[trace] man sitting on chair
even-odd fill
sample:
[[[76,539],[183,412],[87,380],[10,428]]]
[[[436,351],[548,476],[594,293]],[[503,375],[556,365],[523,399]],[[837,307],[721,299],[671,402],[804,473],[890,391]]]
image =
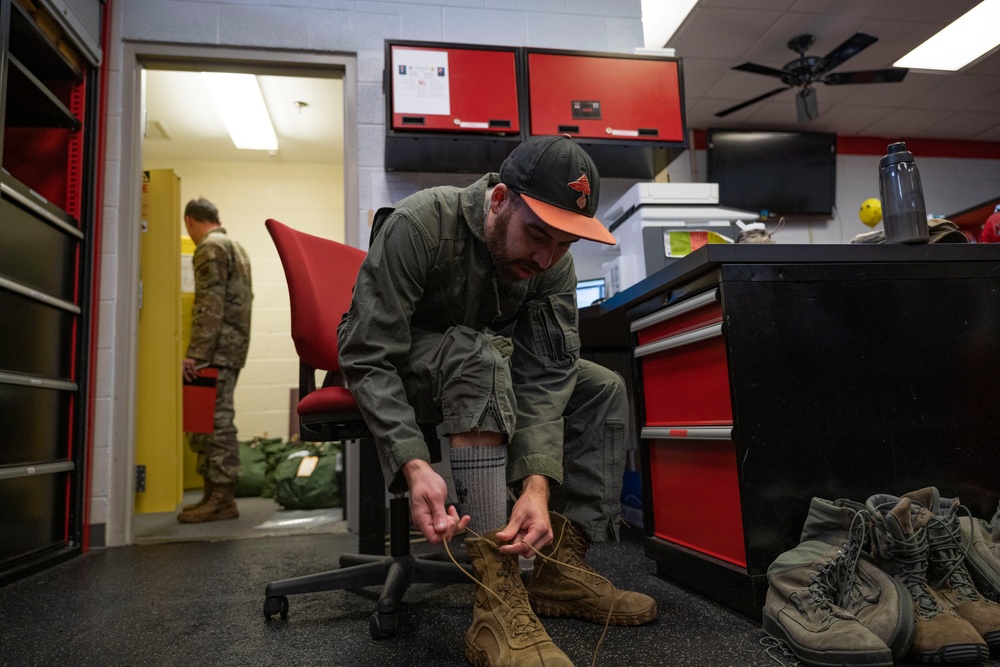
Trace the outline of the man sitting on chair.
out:
[[[480,580],[504,598],[479,588],[464,655],[473,665],[571,665],[567,657],[551,640],[535,614],[576,617],[603,624],[638,625],[656,618],[656,601],[645,595],[618,589],[592,571],[583,559],[589,544],[617,538],[628,408],[624,382],[616,373],[581,358],[575,294],[576,276],[570,246],[581,238],[613,245],[616,240],[596,217],[600,178],[591,157],[565,137],[534,137],[520,144],[499,168],[465,189],[447,186],[427,189],[402,200],[376,230],[356,283],[352,305],[339,328],[340,358],[347,384],[377,442],[385,477],[392,492],[409,489],[412,520],[431,544],[439,544],[467,525],[474,536],[466,542]],[[452,471],[461,511],[447,507],[447,482],[429,465],[429,452],[418,424],[435,423],[449,439]],[[536,551],[555,560],[537,559],[526,591],[521,579],[517,556],[531,558]],[[519,492],[507,519],[507,485]]]

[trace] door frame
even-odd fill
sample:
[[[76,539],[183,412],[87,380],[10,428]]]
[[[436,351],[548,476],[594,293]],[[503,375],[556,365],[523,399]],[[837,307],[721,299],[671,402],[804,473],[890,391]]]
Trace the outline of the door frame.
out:
[[[132,544],[135,485],[135,446],[139,297],[139,225],[127,221],[139,221],[141,214],[141,170],[142,164],[141,71],[148,66],[187,69],[201,62],[214,67],[295,71],[299,77],[326,69],[340,72],[343,81],[344,193],[345,242],[359,247],[360,233],[355,223],[359,212],[357,56],[346,54],[132,42],[123,45],[121,80],[121,138],[119,170],[120,200],[116,253],[118,258],[114,296],[120,307],[115,309],[113,354],[114,360],[111,381],[112,413],[110,427],[109,457],[108,516],[105,534],[107,547]]]

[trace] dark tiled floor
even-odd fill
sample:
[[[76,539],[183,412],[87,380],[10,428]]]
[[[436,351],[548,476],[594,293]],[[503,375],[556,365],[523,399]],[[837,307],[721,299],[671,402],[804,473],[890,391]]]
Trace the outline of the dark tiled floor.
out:
[[[355,551],[357,539],[334,521],[325,532],[272,534],[254,529],[249,502],[243,512],[246,530],[237,532],[237,522],[226,522],[225,535],[191,537],[185,542],[157,540],[155,528],[146,532],[143,544],[95,551],[0,589],[0,665],[8,666],[239,666],[276,665],[394,666],[463,665],[463,637],[471,616],[472,585],[419,585],[409,591],[403,625],[396,637],[375,642],[369,638],[368,619],[374,610],[377,588],[291,596],[288,620],[263,618],[264,587],[268,581],[329,569],[343,552]],[[668,665],[769,667],[794,664],[789,660],[774,660],[760,643],[764,635],[758,624],[654,575],[654,564],[644,556],[639,533],[630,530],[621,543],[593,546],[589,561],[617,584],[644,591],[658,600],[660,619],[641,628],[611,628],[600,647],[595,664],[605,667],[635,667]],[[573,620],[547,618],[545,625],[552,637],[577,665],[591,665],[602,627]]]

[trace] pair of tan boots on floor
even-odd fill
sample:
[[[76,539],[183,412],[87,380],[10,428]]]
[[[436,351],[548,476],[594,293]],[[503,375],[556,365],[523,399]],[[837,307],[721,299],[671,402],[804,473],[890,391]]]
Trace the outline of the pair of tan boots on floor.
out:
[[[181,513],[177,516],[177,520],[182,523],[198,523],[239,518],[239,513],[235,499],[235,483],[215,483],[205,477],[204,495],[198,503],[183,505]]]
[[[466,539],[466,545],[479,581],[471,626],[465,636],[465,656],[474,667],[560,667],[573,665],[569,658],[554,644],[536,615],[574,617],[603,625],[636,626],[652,621],[657,616],[657,604],[652,598],[640,593],[620,590],[598,574],[584,560],[590,542],[566,518],[553,512],[550,516],[554,540],[534,557],[534,570],[526,587],[522,581],[518,557],[501,553],[499,549],[504,543],[497,539],[495,531],[481,537]]]

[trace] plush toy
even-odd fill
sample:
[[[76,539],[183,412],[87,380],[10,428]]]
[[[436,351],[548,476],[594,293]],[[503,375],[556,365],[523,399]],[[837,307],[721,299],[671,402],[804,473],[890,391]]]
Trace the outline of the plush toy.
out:
[[[873,228],[882,220],[882,212],[880,199],[876,198],[869,198],[862,202],[859,213],[860,220],[866,225]]]
[[[980,243],[1000,243],[1000,210],[991,215],[984,224],[979,240]]]

